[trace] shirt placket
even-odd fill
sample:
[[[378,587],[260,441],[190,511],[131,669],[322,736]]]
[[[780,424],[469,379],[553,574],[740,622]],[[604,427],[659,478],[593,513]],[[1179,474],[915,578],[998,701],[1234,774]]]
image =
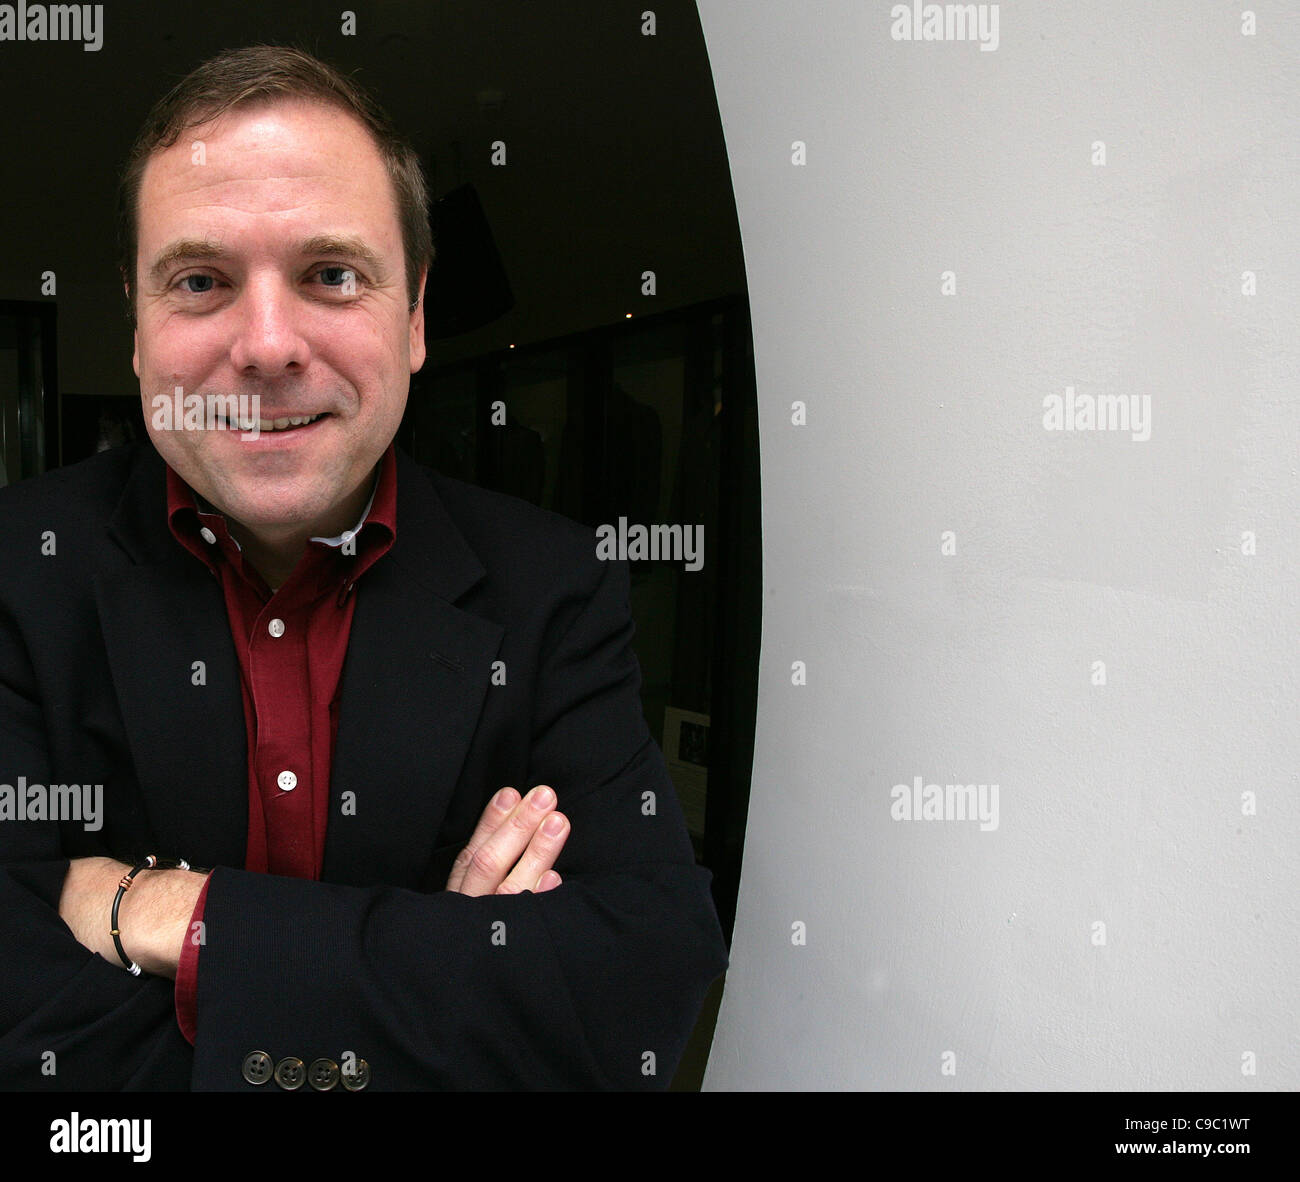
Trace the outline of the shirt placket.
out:
[[[250,685],[257,722],[255,770],[265,820],[269,873],[313,878],[314,838],[312,795],[310,692],[307,645],[309,605],[303,597],[287,593],[287,588],[269,600],[257,615],[250,637],[249,652]]]

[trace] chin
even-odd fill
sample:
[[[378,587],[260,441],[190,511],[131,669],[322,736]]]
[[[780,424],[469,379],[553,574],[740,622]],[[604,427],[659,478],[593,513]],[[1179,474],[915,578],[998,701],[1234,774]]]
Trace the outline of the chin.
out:
[[[329,507],[316,498],[284,498],[271,501],[252,492],[242,492],[229,499],[232,514],[242,523],[251,527],[295,526],[314,522],[328,512]]]

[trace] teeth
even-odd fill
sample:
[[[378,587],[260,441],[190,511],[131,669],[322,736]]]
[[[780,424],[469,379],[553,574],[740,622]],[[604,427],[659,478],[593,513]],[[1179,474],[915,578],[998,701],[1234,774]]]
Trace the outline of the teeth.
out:
[[[276,418],[275,420],[258,419],[258,429],[262,432],[281,431],[291,427],[298,427],[312,423],[323,417],[323,414],[310,416]],[[251,418],[241,424],[243,430],[250,432],[253,428]]]

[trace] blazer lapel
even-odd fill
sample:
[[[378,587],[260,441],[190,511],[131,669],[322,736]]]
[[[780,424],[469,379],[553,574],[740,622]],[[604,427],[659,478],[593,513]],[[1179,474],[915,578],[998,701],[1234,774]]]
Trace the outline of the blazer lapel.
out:
[[[394,547],[356,583],[357,601],[342,679],[338,735],[333,765],[323,878],[357,886],[382,882],[414,887],[421,882],[475,731],[489,683],[490,668],[504,637],[504,627],[453,605],[486,575],[483,566],[454,524],[425,471],[399,449],[397,456],[398,506]]]
[[[239,669],[220,586],[206,569],[174,541],[166,524],[165,465],[151,444],[143,443],[108,531],[133,560],[135,565],[95,575],[95,595],[116,691],[152,836],[163,856],[185,856],[194,864],[243,866],[247,841],[247,753]]]

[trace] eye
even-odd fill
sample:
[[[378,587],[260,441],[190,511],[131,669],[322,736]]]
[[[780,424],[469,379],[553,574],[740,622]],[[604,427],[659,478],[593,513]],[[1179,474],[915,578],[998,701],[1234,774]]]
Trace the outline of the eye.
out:
[[[177,284],[190,294],[203,294],[212,290],[215,283],[213,276],[202,274],[193,274],[182,277]],[[200,286],[196,288],[182,286],[196,281]]]
[[[341,287],[347,285],[350,279],[355,286],[356,274],[352,269],[341,265],[327,265],[316,272],[326,287]]]

